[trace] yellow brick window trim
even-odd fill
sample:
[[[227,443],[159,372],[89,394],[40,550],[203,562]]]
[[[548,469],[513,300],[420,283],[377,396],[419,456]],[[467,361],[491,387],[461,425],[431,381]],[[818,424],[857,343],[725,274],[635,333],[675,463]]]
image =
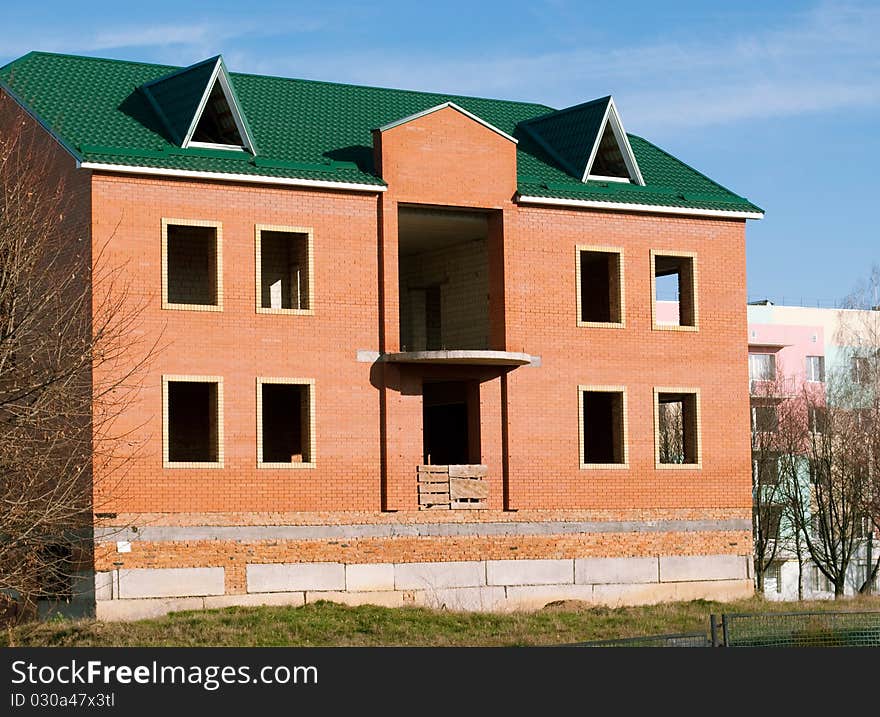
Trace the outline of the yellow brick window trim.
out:
[[[316,469],[316,401],[315,378],[289,377],[256,377],[256,433],[257,467],[261,469]],[[263,409],[262,388],[263,384],[278,384],[307,386],[309,414],[307,439],[309,448],[309,462],[263,462]]]
[[[577,306],[576,322],[578,327],[595,328],[626,328],[626,310],[624,272],[624,249],[620,247],[600,245],[576,245],[575,252],[576,308]],[[599,322],[595,321],[582,321],[581,262],[581,255],[584,251],[617,255],[617,271],[614,279],[617,283],[617,297],[620,321]]]
[[[702,469],[702,453],[703,443],[700,389],[693,387],[653,387],[653,408],[655,469],[662,470],[697,470]],[[694,439],[696,443],[696,462],[686,463],[660,463],[660,431],[659,394],[681,394],[694,396],[694,407],[695,411],[694,420]],[[688,430],[683,426],[683,431]]]
[[[314,231],[312,227],[280,225],[259,224],[255,226],[255,273],[256,313],[265,314],[312,316],[315,314],[314,303],[315,274],[314,269]],[[262,302],[262,232],[273,232],[306,235],[307,239],[307,294],[308,308],[304,309],[263,307]]]
[[[217,312],[223,311],[223,263],[222,240],[222,222],[208,220],[169,218],[163,217],[161,221],[161,270],[162,310]],[[217,300],[216,304],[194,304],[169,302],[168,297],[168,230],[170,226],[210,227],[215,229],[215,252],[216,256],[215,279]]]
[[[578,392],[578,444],[580,469],[598,470],[625,470],[629,468],[629,428],[627,390],[625,386],[619,385],[601,385],[579,384],[577,388]],[[623,463],[585,463],[585,456],[584,395],[585,392],[604,392],[621,394],[622,426],[622,449]]]
[[[224,469],[224,413],[223,376],[185,375],[167,374],[162,376],[162,434],[163,468],[168,469],[187,468],[194,469]],[[216,417],[217,425],[217,454],[218,460],[213,462],[171,461],[169,456],[170,450],[169,423],[169,384],[174,382],[186,382],[213,383],[217,385]]]
[[[699,287],[697,253],[690,251],[668,250],[652,250],[650,252],[650,281],[652,329],[660,331],[687,332],[697,332],[699,328]],[[678,257],[691,259],[692,275],[691,279],[693,310],[693,325],[659,324],[657,320],[656,263],[656,256]],[[681,286],[678,292],[681,296]],[[678,311],[681,312],[681,304]]]

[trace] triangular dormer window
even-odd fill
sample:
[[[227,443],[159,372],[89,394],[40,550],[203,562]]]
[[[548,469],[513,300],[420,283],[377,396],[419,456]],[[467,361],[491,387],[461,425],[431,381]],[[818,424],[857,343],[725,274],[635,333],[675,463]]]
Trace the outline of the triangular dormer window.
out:
[[[609,179],[615,181],[629,181],[630,177],[619,146],[610,125],[606,124],[595,158],[588,177]]]
[[[256,155],[256,149],[222,57],[218,56],[159,78],[142,86],[142,90],[163,122],[172,141],[184,149],[189,147],[230,150],[246,150]]]
[[[599,181],[630,182],[635,184],[644,185],[642,176],[616,109],[613,99],[609,98],[601,129],[597,137],[583,176],[582,181],[594,180]]]
[[[608,96],[603,98],[546,114],[520,124],[521,128],[528,134],[568,173],[582,182],[593,181],[627,182],[644,186],[644,181],[612,98]]]
[[[190,144],[215,144],[233,146],[243,148],[244,144],[232,111],[218,80],[214,85],[194,132]]]

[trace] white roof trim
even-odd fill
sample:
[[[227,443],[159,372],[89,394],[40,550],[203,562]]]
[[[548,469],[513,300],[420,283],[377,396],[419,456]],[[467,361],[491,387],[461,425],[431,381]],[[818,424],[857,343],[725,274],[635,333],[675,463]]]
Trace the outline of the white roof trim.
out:
[[[219,149],[233,151],[245,151],[245,147],[240,145],[232,145],[206,142],[190,141],[188,146],[191,148]]]
[[[222,181],[241,182],[333,189],[362,192],[374,192],[379,193],[387,191],[387,187],[383,185],[377,185],[319,180],[265,176],[259,175],[226,173],[158,168],[159,167],[121,165],[89,162],[82,162],[79,166],[85,169],[122,173],[140,174]]]
[[[451,108],[461,113],[480,124],[516,144],[518,140],[477,116],[469,112],[451,101],[448,101],[433,107],[400,119],[382,126],[378,128],[380,132],[386,131],[398,126],[446,108]]]
[[[628,183],[626,184],[633,182],[629,178],[615,177],[600,175],[596,175],[590,174],[587,178],[593,181],[607,182]]]
[[[647,213],[657,213],[724,218],[747,219],[761,219],[765,216],[763,212],[749,212],[679,207],[664,205],[650,205],[631,203],[609,202],[593,200],[580,200],[519,195],[516,199],[518,203],[598,209],[617,211],[627,211]]]
[[[644,186],[645,182],[640,171],[626,133],[623,126],[613,98],[609,98],[608,105],[593,146],[581,181],[586,182],[589,177],[591,169],[606,129],[606,125],[610,122],[611,128],[619,147],[630,178],[636,184]]]
[[[231,89],[228,78],[223,66],[222,57],[218,57],[216,63],[189,128],[181,145],[183,149],[190,146],[205,147],[229,148],[229,145],[209,143],[192,143],[192,137],[202,116],[215,83],[219,81],[226,100],[228,104],[239,134],[244,144],[244,148],[254,154],[254,148],[253,143],[247,131],[241,115],[241,110],[235,99],[235,94]]]

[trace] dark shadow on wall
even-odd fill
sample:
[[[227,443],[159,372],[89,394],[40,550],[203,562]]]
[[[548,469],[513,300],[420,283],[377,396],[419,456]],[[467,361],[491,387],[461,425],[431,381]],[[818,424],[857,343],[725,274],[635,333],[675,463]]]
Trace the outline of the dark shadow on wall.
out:
[[[349,162],[354,163],[361,172],[375,174],[373,155],[373,148],[360,145],[355,145],[336,149],[324,153],[323,156],[335,161],[342,162]]]

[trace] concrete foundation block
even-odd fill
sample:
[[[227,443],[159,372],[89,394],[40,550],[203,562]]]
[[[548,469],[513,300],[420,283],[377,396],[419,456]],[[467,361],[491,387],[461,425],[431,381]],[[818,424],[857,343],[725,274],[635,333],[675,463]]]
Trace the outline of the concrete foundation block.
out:
[[[711,580],[685,582],[636,585],[594,585],[595,602],[613,607],[644,605],[675,601],[688,601],[700,599],[708,600],[729,601],[750,597],[754,591],[751,580]]]
[[[345,566],[341,563],[324,563],[276,564],[248,564],[246,568],[248,593],[306,591],[318,590],[320,591],[345,590]]]
[[[750,579],[744,580],[718,580],[687,583],[676,583],[672,584],[675,590],[673,599],[679,601],[687,601],[699,599],[714,600],[725,602],[750,598],[754,593],[754,582]]]
[[[396,608],[400,607],[421,605],[425,604],[424,594],[420,591],[401,591],[388,590],[384,591],[354,592],[327,591],[306,592],[306,602],[311,603],[324,600],[351,606],[372,605]]]
[[[98,572],[94,574],[94,600],[108,600],[113,598],[113,572]]]
[[[72,602],[86,601],[92,603],[96,600],[108,600],[113,598],[112,582],[113,573],[109,572],[79,571],[72,574]]]
[[[574,583],[574,568],[572,560],[558,559],[526,559],[522,560],[487,560],[487,585],[540,585]]]
[[[197,597],[187,598],[155,599],[141,599],[98,601],[95,609],[97,619],[107,621],[128,621],[159,617],[175,611],[194,610],[203,610],[204,602],[203,598]]]
[[[702,556],[660,556],[660,582],[683,582],[687,581],[696,582],[708,580],[732,580],[748,578],[748,558],[744,556],[732,555],[706,555]]]
[[[389,563],[381,563],[377,564],[358,564],[345,566],[345,589],[351,592],[384,591],[394,590],[394,565]]]
[[[301,592],[280,592],[278,593],[268,593],[246,594],[214,596],[204,598],[204,605],[206,609],[240,606],[250,607],[257,606],[294,606],[299,607],[305,604],[305,594]]]
[[[607,584],[652,583],[659,582],[658,559],[650,557],[624,557],[620,558],[581,558],[575,560],[575,584]]]
[[[224,581],[225,573],[224,568],[158,568],[156,569],[120,569],[118,576],[118,597],[122,599],[143,598],[185,597],[195,596],[222,595],[225,591]]]
[[[504,587],[462,587],[431,590],[426,590],[424,594],[424,604],[429,607],[454,611],[496,611],[504,608],[506,601],[506,595]]]
[[[564,600],[576,600],[591,603],[593,602],[593,585],[556,584],[558,585],[534,586],[513,586],[506,588],[507,597],[506,610],[531,610],[543,608],[549,603]]]
[[[484,561],[458,561],[454,562],[427,562],[394,564],[394,570],[395,590],[424,590],[460,587],[478,587],[486,585],[486,570]]]
[[[656,582],[651,584],[600,584],[594,585],[594,599],[597,604],[614,607],[645,605],[652,605],[667,601],[675,600],[675,584],[661,584]]]

